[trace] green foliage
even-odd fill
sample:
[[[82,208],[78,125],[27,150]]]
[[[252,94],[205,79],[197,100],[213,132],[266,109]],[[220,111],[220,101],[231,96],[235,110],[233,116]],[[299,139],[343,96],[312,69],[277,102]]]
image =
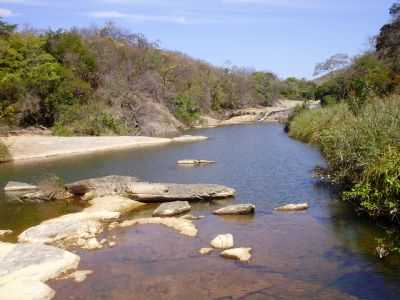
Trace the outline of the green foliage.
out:
[[[190,97],[186,96],[180,96],[176,98],[175,104],[176,106],[175,113],[178,119],[182,121],[184,123],[189,125],[194,123],[194,122],[198,120],[199,116],[199,109],[197,105]]]
[[[291,77],[281,83],[281,95],[286,98],[292,100],[311,100],[315,99],[316,86],[313,82],[302,79],[298,79]]]
[[[257,102],[265,106],[270,106],[274,104],[274,102],[278,100],[280,91],[279,82],[277,78],[274,74],[270,73],[260,72],[256,72],[252,75],[254,82],[254,86]]]
[[[5,37],[5,38],[9,36],[9,35],[13,33],[17,26],[12,24],[5,23],[4,20],[3,22],[0,16],[0,37]]]
[[[98,105],[92,104],[85,105],[77,104],[72,105],[65,105],[60,108],[60,115],[52,129],[54,134],[62,136],[72,136],[76,135],[85,136],[116,135],[130,135],[130,130],[125,125],[123,121],[115,118],[110,114],[104,111],[106,108],[99,109]]]
[[[350,189],[344,194],[344,198],[352,202],[361,210],[374,217],[388,217],[397,218],[399,214],[400,196],[400,97],[392,97],[387,99],[369,100],[355,115],[346,104],[333,105],[321,109],[304,111],[294,118],[290,125],[290,135],[306,142],[314,143],[320,147],[329,164],[329,170],[335,181],[346,184]]]

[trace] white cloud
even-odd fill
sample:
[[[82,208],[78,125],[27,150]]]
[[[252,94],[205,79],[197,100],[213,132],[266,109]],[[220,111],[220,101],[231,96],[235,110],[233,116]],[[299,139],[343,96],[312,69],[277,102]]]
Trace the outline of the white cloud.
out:
[[[317,0],[220,0],[225,4],[255,4],[271,6],[280,7],[313,7],[317,5],[321,1]]]
[[[147,22],[168,23],[172,23],[183,24],[187,23],[185,17],[179,16],[156,15],[147,15],[133,14],[123,13],[116,11],[94,11],[87,14],[90,17],[96,18],[115,19],[125,19],[134,22]]]
[[[16,15],[12,12],[12,11],[8,9],[0,8],[0,17],[8,17]]]

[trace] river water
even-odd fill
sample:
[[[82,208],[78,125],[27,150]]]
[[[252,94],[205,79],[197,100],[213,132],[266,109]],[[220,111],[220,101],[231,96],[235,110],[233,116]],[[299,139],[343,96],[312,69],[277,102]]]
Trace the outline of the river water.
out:
[[[83,251],[76,252],[81,256],[81,268],[95,271],[84,283],[77,283],[67,280],[49,283],[57,292],[56,299],[66,300],[109,299],[115,300],[136,299],[352,299],[400,299],[400,261],[395,255],[380,262],[375,255],[376,239],[386,236],[383,229],[354,214],[350,208],[338,201],[335,191],[311,177],[314,166],[325,164],[317,149],[288,138],[279,124],[260,124],[235,126],[195,131],[196,134],[209,136],[209,140],[201,143],[174,145],[83,156],[18,165],[3,165],[0,170],[0,188],[9,180],[36,182],[50,174],[56,174],[68,182],[76,180],[113,174],[135,176],[148,181],[162,182],[223,184],[237,189],[237,198],[213,203],[194,203],[192,213],[206,218],[195,222],[200,234],[195,238],[185,237],[170,229],[157,225],[149,225],[120,229],[104,233],[104,237],[115,236],[118,246],[93,252]],[[80,210],[82,205],[75,203],[57,203],[37,205],[9,204],[0,196],[0,229],[13,229],[17,233],[45,219]],[[241,263],[219,257],[217,251],[206,257],[198,254],[198,249],[208,246],[210,240],[220,233],[233,233],[236,246],[253,248],[253,257],[249,263]],[[255,203],[257,210],[255,216],[218,217],[211,215],[211,211],[228,203]],[[272,209],[284,203],[308,202],[311,207],[308,211],[295,213],[275,213]],[[176,166],[177,160],[190,158],[216,160],[216,165],[190,168]],[[130,216],[150,216],[154,206]]]

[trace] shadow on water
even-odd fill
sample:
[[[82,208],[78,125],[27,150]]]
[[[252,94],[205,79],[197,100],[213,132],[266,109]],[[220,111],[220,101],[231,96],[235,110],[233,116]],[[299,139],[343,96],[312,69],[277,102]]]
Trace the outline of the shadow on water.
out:
[[[200,233],[195,239],[182,236],[170,229],[155,225],[119,229],[104,232],[103,237],[115,236],[118,246],[93,252],[79,251],[81,258],[81,268],[95,271],[83,284],[69,281],[52,281],[51,285],[57,292],[57,300],[110,299],[114,300],[133,299],[349,299],[353,296],[363,299],[396,299],[400,292],[399,262],[396,256],[379,262],[374,255],[375,239],[385,233],[382,229],[353,214],[350,209],[338,201],[336,193],[311,177],[315,165],[325,165],[318,150],[288,138],[279,124],[246,125],[196,131],[211,138],[206,142],[105,153],[18,165],[8,164],[0,169],[0,187],[10,180],[33,182],[44,174],[57,174],[67,182],[87,178],[113,174],[135,176],[147,181],[189,183],[215,183],[230,186],[237,190],[237,197],[219,202],[193,204],[192,214],[206,216],[195,223]],[[56,215],[81,209],[73,204],[48,204],[40,206],[12,206],[3,200],[0,205],[0,227],[20,230]],[[236,247],[253,247],[253,257],[249,263],[240,263],[218,257],[218,250],[207,256],[201,256],[197,251],[208,244],[218,234],[230,232],[234,235]],[[231,203],[253,203],[258,207],[255,216],[218,217],[212,214],[213,210]],[[293,202],[308,202],[311,207],[309,211],[290,214],[273,212],[274,207]],[[218,164],[195,168],[180,167],[175,164],[178,159],[215,159]],[[130,215],[126,218],[150,216],[156,205]]]

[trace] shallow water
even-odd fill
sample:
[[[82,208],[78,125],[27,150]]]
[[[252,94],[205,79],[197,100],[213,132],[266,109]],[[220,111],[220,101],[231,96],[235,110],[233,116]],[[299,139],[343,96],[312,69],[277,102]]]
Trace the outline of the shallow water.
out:
[[[0,170],[0,187],[10,180],[35,182],[47,174],[57,174],[67,182],[87,178],[113,174],[135,176],[148,181],[188,183],[216,183],[234,187],[238,193],[236,199],[208,204],[204,203],[194,204],[192,213],[207,217],[196,222],[200,235],[194,239],[182,236],[170,229],[155,225],[150,225],[114,230],[103,235],[116,235],[117,247],[91,252],[81,251],[81,268],[95,271],[83,284],[70,281],[54,281],[50,284],[57,292],[57,299],[234,299],[349,299],[353,297],[363,299],[400,299],[400,262],[395,256],[379,262],[375,257],[376,237],[384,237],[384,231],[366,220],[355,216],[348,207],[336,200],[336,193],[312,178],[312,168],[325,164],[317,150],[288,138],[278,124],[240,125],[237,126],[197,131],[194,133],[210,136],[209,140],[201,143],[167,146],[92,155],[20,165],[3,165]],[[4,198],[0,205],[0,227],[20,231],[47,218],[81,209],[77,203],[59,203],[27,206],[5,203]],[[240,263],[218,257],[217,251],[208,256],[200,256],[197,251],[218,234],[227,232],[234,234],[236,246],[253,247],[253,257],[250,263]],[[222,217],[212,216],[211,211],[227,203],[256,203],[257,211],[255,216]],[[273,208],[286,202],[307,202],[312,206],[309,211],[289,214],[272,212]],[[176,166],[175,161],[188,158],[217,160],[217,165],[191,168]],[[138,213],[143,216],[150,215],[154,206]]]

